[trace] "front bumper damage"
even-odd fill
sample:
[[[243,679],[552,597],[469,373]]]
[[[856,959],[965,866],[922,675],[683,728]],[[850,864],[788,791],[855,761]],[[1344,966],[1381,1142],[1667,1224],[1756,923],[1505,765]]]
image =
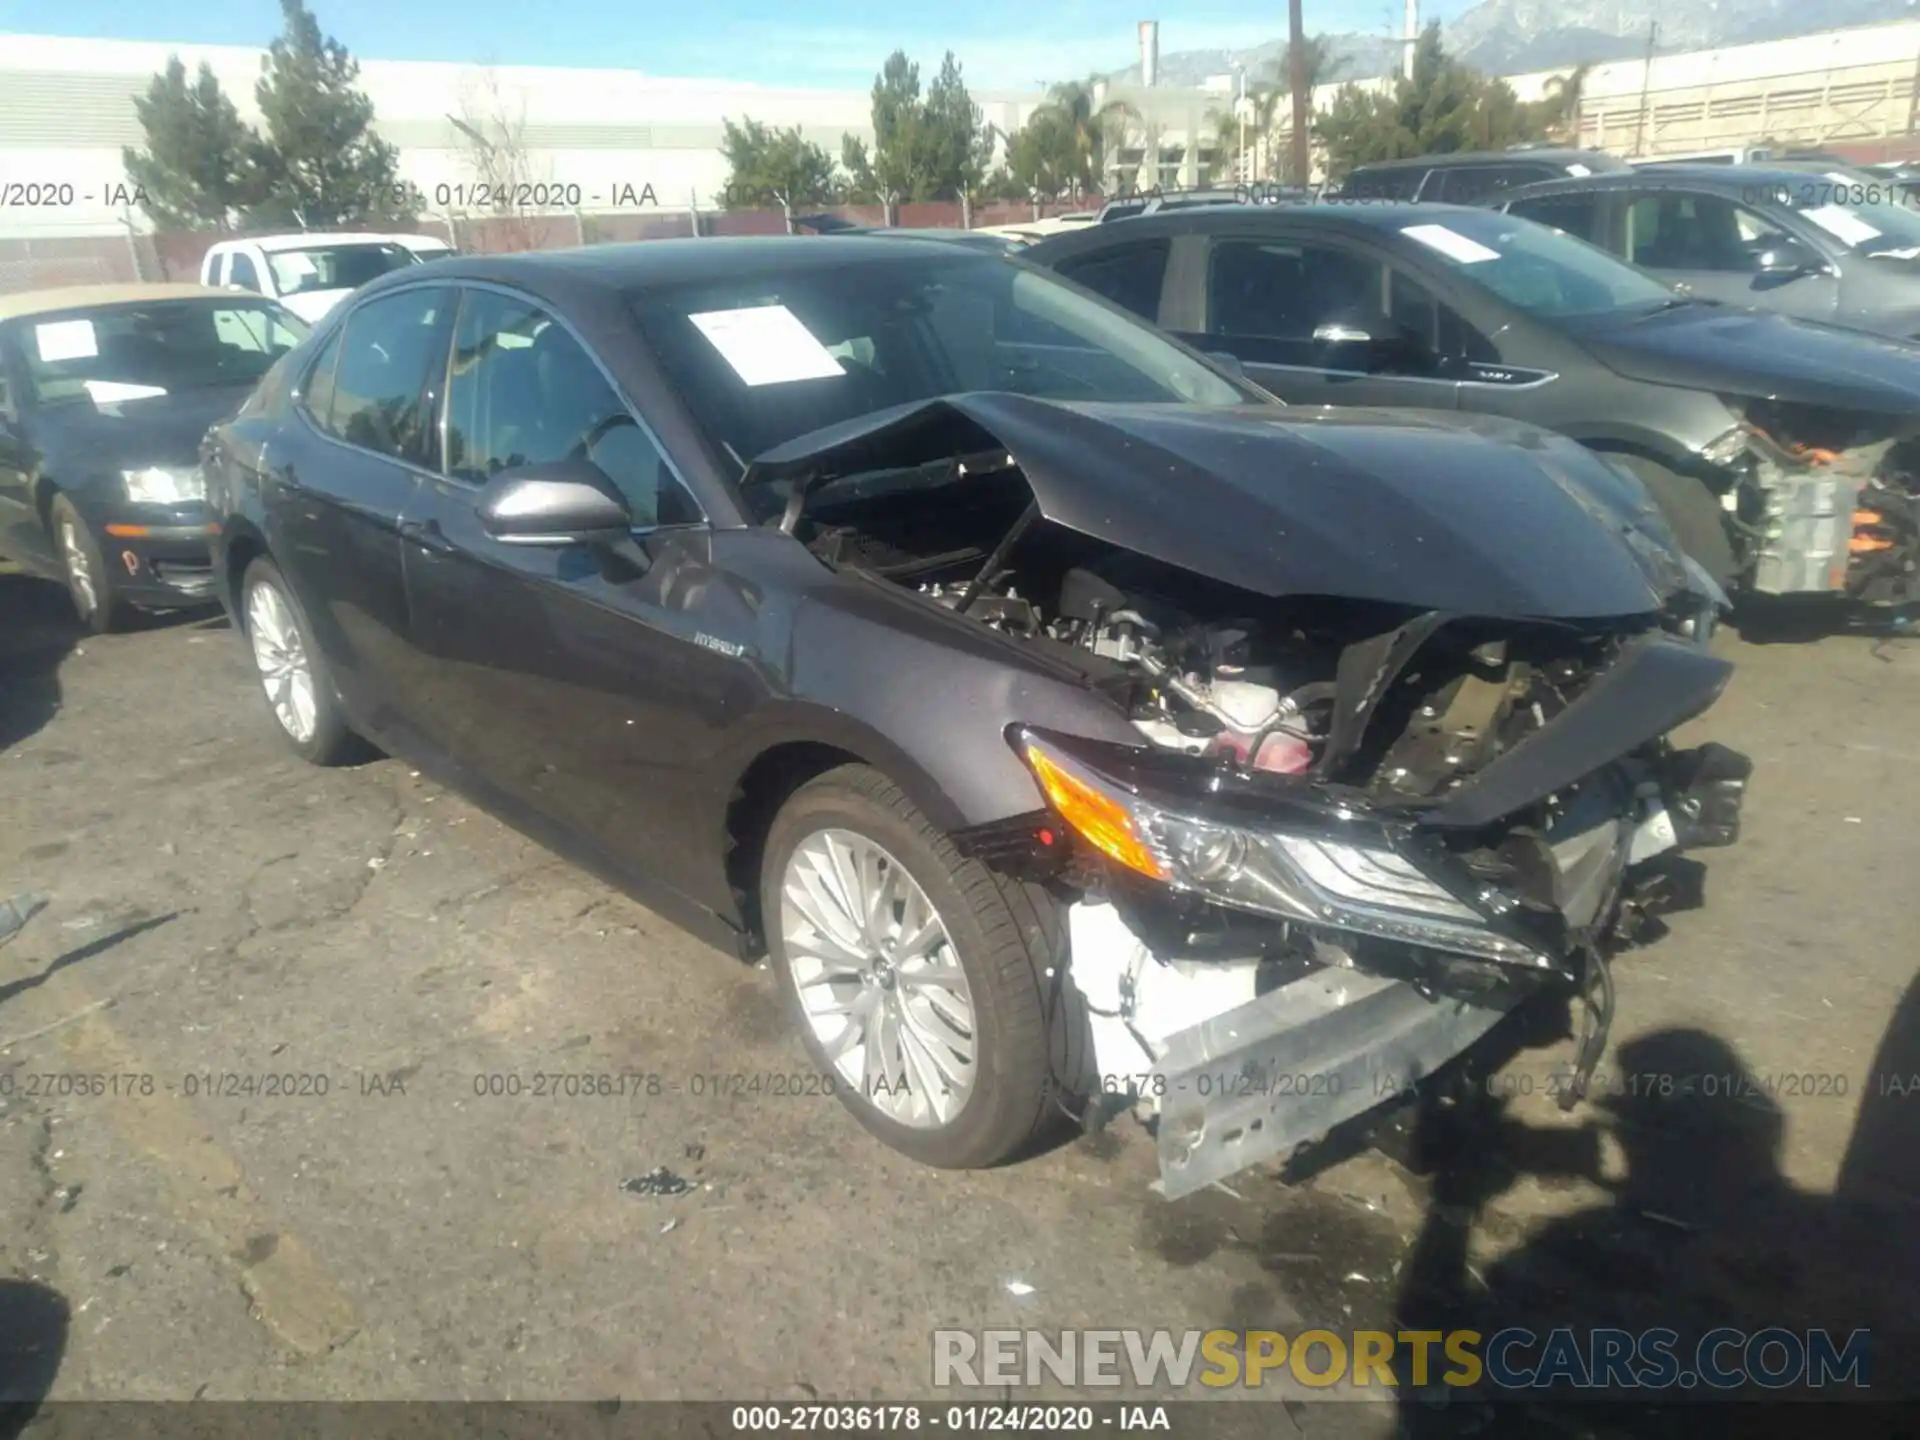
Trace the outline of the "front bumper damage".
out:
[[[1469,1047],[1518,1004],[1519,992],[1495,991],[1478,1000],[1430,996],[1412,984],[1345,968],[1327,967],[1260,996],[1255,994],[1258,960],[1189,962],[1157,960],[1111,905],[1082,903],[1069,912],[1073,980],[1087,1002],[1103,1093],[1136,1092],[1158,1116],[1159,1190],[1166,1199],[1182,1198],[1261,1161],[1283,1156],[1407,1091]],[[1138,987],[1131,1000],[1139,1019],[1127,1019],[1128,987]],[[1171,1020],[1179,1027],[1155,1034]]]
[[[1610,858],[1600,891],[1561,968],[1548,974],[1534,967],[1428,954],[1421,963],[1383,965],[1380,949],[1334,930],[1273,921],[1264,934],[1237,916],[1238,952],[1210,942],[1190,944],[1136,906],[1134,887],[1094,888],[1068,909],[1069,978],[1087,1010],[1103,1108],[1132,1106],[1158,1126],[1159,1190],[1167,1200],[1186,1196],[1260,1162],[1280,1159],[1410,1092],[1461,1055],[1528,999],[1547,993],[1583,998],[1591,1011],[1573,1076],[1561,1091],[1566,1104],[1581,1096],[1611,1021],[1611,987],[1599,946],[1628,937],[1636,920],[1661,908],[1665,858],[1681,850],[1734,843],[1750,764],[1735,752],[1708,745],[1666,756],[1659,785],[1641,787],[1632,815],[1610,817],[1557,845],[1571,857],[1565,892],[1592,892],[1596,880],[1587,857],[1603,852]],[[1277,976],[1274,953],[1288,947],[1297,959]],[[1597,971],[1605,999],[1597,1001],[1589,988]]]

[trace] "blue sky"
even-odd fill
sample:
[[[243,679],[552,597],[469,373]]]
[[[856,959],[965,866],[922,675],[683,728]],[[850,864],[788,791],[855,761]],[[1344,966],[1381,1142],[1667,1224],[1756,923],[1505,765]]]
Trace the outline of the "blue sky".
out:
[[[1287,7],[1192,0],[1159,12],[1152,0],[1057,0],[1039,7],[1016,0],[917,0],[880,7],[863,0],[712,0],[680,5],[633,5],[607,0],[311,0],[322,26],[362,57],[478,63],[624,67],[667,76],[696,76],[821,87],[866,87],[887,52],[901,46],[928,72],[951,47],[976,89],[1018,89],[1130,64],[1136,56],[1135,23],[1158,17],[1162,51],[1241,46],[1285,34]],[[0,0],[0,31],[191,43],[264,45],[279,28],[278,0],[226,0],[171,7],[135,0]],[[1400,0],[1306,0],[1308,29],[1386,33],[1400,24]],[[1447,20],[1466,8],[1471,0],[1425,0],[1422,18]]]

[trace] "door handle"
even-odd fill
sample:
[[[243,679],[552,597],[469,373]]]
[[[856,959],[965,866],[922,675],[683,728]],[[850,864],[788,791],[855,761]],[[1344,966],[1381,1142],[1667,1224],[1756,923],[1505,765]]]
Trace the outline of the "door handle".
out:
[[[456,548],[446,536],[436,521],[429,519],[422,521],[402,521],[398,528],[398,535],[432,554],[452,554]]]

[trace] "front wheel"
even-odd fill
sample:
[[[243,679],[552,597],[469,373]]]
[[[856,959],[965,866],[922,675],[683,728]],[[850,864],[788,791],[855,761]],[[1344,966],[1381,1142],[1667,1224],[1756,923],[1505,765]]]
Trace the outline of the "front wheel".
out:
[[[1043,890],[1004,879],[961,854],[886,776],[866,766],[849,764],[798,789],[772,825],[764,854],[761,899],[768,949],[809,1053],[860,1123],[890,1146],[927,1165],[977,1169],[1013,1159],[1076,1103],[1071,1081],[1084,1061],[1083,1021],[1069,1005],[1060,907]]]
[[[254,560],[243,577],[241,613],[248,643],[270,710],[286,739],[303,759],[318,765],[335,765],[360,756],[362,743],[348,726],[323,661],[312,639],[311,632],[278,567],[264,556]]]

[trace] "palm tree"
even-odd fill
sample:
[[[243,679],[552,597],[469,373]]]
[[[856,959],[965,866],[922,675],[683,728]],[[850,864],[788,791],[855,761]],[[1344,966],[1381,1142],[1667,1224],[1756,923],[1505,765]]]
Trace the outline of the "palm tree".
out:
[[[1330,39],[1322,34],[1302,38],[1305,86],[1309,93],[1325,83],[1341,58],[1333,49]],[[1268,84],[1283,96],[1290,94],[1292,55],[1292,45],[1290,41],[1278,59],[1270,62],[1266,68],[1271,78]]]
[[[1325,82],[1340,58],[1334,51],[1328,38],[1322,35],[1306,36],[1300,26],[1298,0],[1288,7],[1292,36],[1279,59],[1273,65],[1274,79],[1267,88],[1272,92],[1271,107],[1277,109],[1279,98],[1291,98],[1295,79],[1295,46],[1299,49],[1299,79],[1305,100],[1300,106],[1292,107],[1295,114],[1305,114],[1311,127],[1311,98],[1314,91]],[[1306,146],[1297,145],[1292,168],[1302,170],[1295,178],[1296,183],[1306,184],[1305,162]]]
[[[1088,185],[1098,185],[1105,172],[1107,150],[1123,146],[1130,129],[1142,121],[1136,108],[1123,100],[1098,101],[1100,77],[1091,75],[1087,80],[1066,82],[1053,86],[1047,103],[1063,120],[1077,158],[1079,177]]]
[[[1592,68],[1592,62],[1584,62],[1568,72],[1550,77],[1545,83],[1541,113],[1549,131],[1556,138],[1578,142],[1585,82]]]

